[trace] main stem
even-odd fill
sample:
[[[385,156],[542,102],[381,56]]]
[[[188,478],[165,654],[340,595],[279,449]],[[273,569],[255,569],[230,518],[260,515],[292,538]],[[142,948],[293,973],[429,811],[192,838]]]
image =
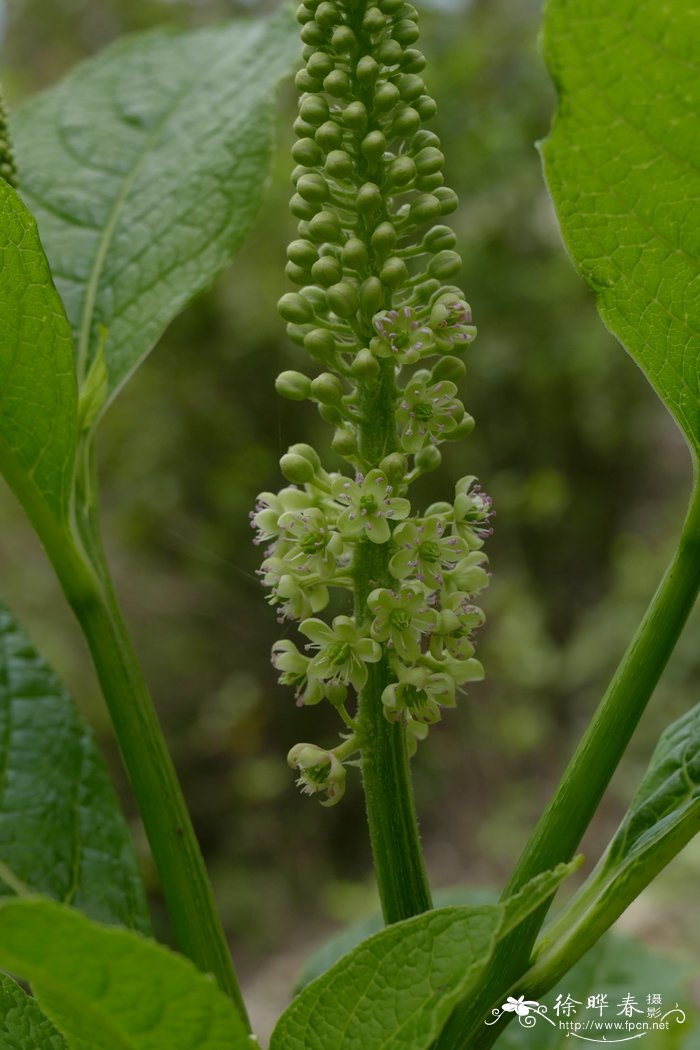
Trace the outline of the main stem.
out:
[[[368,680],[360,696],[359,729],[366,811],[376,877],[385,922],[389,924],[429,910],[432,904],[419,836],[412,789],[405,728],[401,723],[390,723],[383,714],[382,693],[392,680],[386,650],[380,662],[368,665]],[[383,364],[379,380],[363,386],[360,391],[360,405],[364,421],[359,430],[360,452],[364,460],[375,465],[394,448],[394,411],[395,389],[393,360]],[[393,585],[388,569],[389,544],[376,544],[365,539],[357,548],[354,567],[355,587],[355,614],[358,625],[368,622],[367,597],[374,588]]]
[[[593,718],[568,765],[550,803],[536,827],[505,890],[504,897],[517,892],[534,876],[573,856],[628,745],[700,592],[700,486],[696,480],[676,553]],[[510,986],[527,970],[534,942],[548,910],[551,900],[503,941],[495,953],[479,1001],[456,1011],[438,1043],[439,1050],[461,1050],[471,1028],[478,1026],[468,1045],[475,1050],[484,1050],[492,1044],[498,1033],[479,1024],[495,997]]]
[[[178,780],[148,689],[121,614],[98,536],[94,531],[89,559],[67,536],[60,545],[46,545],[64,590],[83,631],[90,650],[153,855],[178,946],[203,972],[213,974],[223,991],[230,996],[249,1030],[248,1018],[214,900],[207,872]]]

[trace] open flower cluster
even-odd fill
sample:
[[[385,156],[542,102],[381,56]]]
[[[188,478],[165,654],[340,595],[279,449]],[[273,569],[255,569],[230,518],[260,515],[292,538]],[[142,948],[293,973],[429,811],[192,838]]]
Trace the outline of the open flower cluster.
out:
[[[473,597],[488,583],[481,546],[490,529],[491,502],[470,475],[457,483],[454,499],[414,513],[407,495],[411,482],[441,464],[440,444],[468,436],[474,425],[456,392],[466,370],[460,356],[477,335],[463,291],[449,283],[461,266],[454,233],[439,221],[457,207],[456,194],[444,184],[442,151],[437,136],[423,126],[437,110],[420,75],[426,60],[414,46],[418,38],[417,10],[405,1],[305,0],[298,9],[305,64],[295,79],[301,94],[295,130],[292,213],[298,220],[298,237],[288,247],[287,276],[300,290],[284,295],[278,305],[292,339],[306,348],[316,366],[314,375],[286,370],[275,384],[282,397],[316,402],[321,416],[334,427],[333,448],[349,465],[348,473],[326,471],[311,446],[293,445],[279,463],[289,485],[277,493],[261,493],[251,521],[265,549],[260,575],[281,620],[298,620],[303,644],[285,638],[273,646],[273,661],[282,682],[293,687],[298,704],[333,703],[348,728],[342,743],[330,751],[305,742],[292,749],[288,759],[306,793],[324,793],[327,806],[343,797],[346,763],[362,746],[361,719],[350,706],[382,666],[381,704],[387,720],[405,725],[411,750],[444,708],[454,706],[456,689],[484,674],[474,655],[472,635],[484,618]],[[335,588],[354,594],[354,612],[321,619]],[[370,591],[361,583],[370,549],[380,553]]]

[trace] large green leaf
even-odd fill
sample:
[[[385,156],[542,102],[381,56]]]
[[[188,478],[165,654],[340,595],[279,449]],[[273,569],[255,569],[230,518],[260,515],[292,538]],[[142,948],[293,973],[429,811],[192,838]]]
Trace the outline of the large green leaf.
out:
[[[67,518],[77,437],[77,397],[72,336],[61,300],[57,294],[32,216],[11,187],[0,178],[0,469],[36,523],[37,518],[61,522]]]
[[[130,837],[91,733],[71,699],[7,610],[0,604],[0,860],[28,887],[74,905],[94,918],[147,931],[148,912]]]
[[[613,923],[617,918],[654,878],[700,830],[700,704],[666,729],[662,735],[638,790],[609,847],[592,873],[564,911],[543,933],[543,948],[559,939],[591,942]]]
[[[267,182],[273,139],[273,102],[276,83],[294,64],[298,46],[293,20],[286,8],[269,20],[233,21],[223,26],[189,33],[153,32],[121,40],[96,58],[81,65],[54,88],[27,105],[16,117],[14,133],[22,193],[37,217],[54,275],[76,335],[81,376],[103,340],[112,396],[150,350],[170,320],[194,294],[206,286],[234,254],[255,215]]]
[[[281,1017],[272,1037],[270,1050],[415,1050],[427,1050],[438,1036],[455,1005],[469,993],[483,972],[498,942],[550,896],[578,863],[573,862],[536,877],[520,893],[502,904],[477,907],[451,907],[434,910],[391,926],[368,939],[335,964],[329,971],[307,986]]]
[[[4,974],[0,974],[0,1049],[5,1050],[67,1050],[64,1039],[49,1020],[43,1015],[36,1002],[31,998],[12,980]]]
[[[668,1029],[644,1032],[642,1046],[647,1050],[680,1050],[681,1046],[697,1046],[696,1024],[697,1016],[691,1001],[688,984],[691,968],[650,949],[640,942],[627,937],[607,935],[592,948],[555,987],[540,998],[550,1017],[558,1023],[554,1005],[559,994],[564,1000],[568,994],[578,1004],[569,1020],[582,1022],[591,1021],[623,1022],[626,1017],[618,1015],[623,997],[632,995],[643,1015],[634,1015],[635,1020],[645,1020],[652,1026],[655,1020],[647,1016],[648,996],[661,996],[661,1015],[679,1005],[685,1016],[675,1015],[667,1019]],[[567,1032],[540,1019],[532,1025],[533,1013],[521,1023],[511,1014],[511,1022],[498,1038],[497,1050],[560,1050],[570,1042],[577,1046],[579,1039],[567,1039]],[[607,995],[607,1006],[600,1012],[589,1008],[588,998],[597,995]],[[607,1032],[608,1043],[630,1034],[617,1030]],[[605,1033],[588,1031],[588,1036],[601,1038]],[[506,1017],[502,1016],[496,1023],[503,1027]]]
[[[546,176],[569,252],[579,272],[594,290],[602,319],[638,362],[679,423],[696,453],[700,448],[700,141],[696,130],[700,103],[700,5],[694,0],[660,3],[654,0],[548,0],[544,26],[545,55],[559,94],[559,110],[543,150]]]
[[[187,959],[135,933],[96,924],[71,908],[38,898],[22,898],[0,904],[0,966],[30,982],[39,1005],[65,1036],[72,1050],[251,1050],[252,1043],[232,1001],[223,994],[211,977],[204,975]]]

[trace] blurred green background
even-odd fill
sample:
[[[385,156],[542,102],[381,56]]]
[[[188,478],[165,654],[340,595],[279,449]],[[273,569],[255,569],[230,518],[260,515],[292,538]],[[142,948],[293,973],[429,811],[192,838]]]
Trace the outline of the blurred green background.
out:
[[[496,532],[488,547],[493,578],[484,603],[489,618],[479,646],[488,675],[432,733],[413,764],[427,860],[435,884],[502,884],[655,587],[678,531],[691,478],[686,447],[635,365],[605,331],[561,247],[534,143],[546,134],[554,96],[536,46],[540,5],[534,0],[433,1],[422,17],[427,82],[440,107],[433,126],[443,140],[449,182],[463,201],[454,221],[465,263],[462,281],[481,333],[471,351],[464,400],[479,424],[470,442],[448,449],[442,471],[423,482],[422,499],[444,498],[459,475],[476,472],[496,502]],[[333,711],[296,709],[291,692],[277,687],[268,654],[279,630],[255,576],[259,552],[252,544],[247,514],[259,489],[279,487],[278,457],[293,440],[327,445],[329,431],[309,406],[280,401],[273,392],[276,372],[303,364],[301,352],[287,342],[274,302],[286,289],[283,251],[295,228],[286,208],[294,92],[289,84],[280,92],[279,149],[271,190],[255,231],[230,270],[177,320],[105,420],[99,443],[107,540],[121,597],[177,763],[239,963],[253,991],[276,976],[285,990],[297,961],[330,930],[375,905],[358,777],[351,777],[347,799],[330,811],[298,795],[284,760],[297,740],[333,741],[337,727]],[[125,32],[156,26],[206,26],[254,7],[215,0],[12,0],[0,8],[5,91],[14,106]],[[130,813],[156,909],[164,924],[154,876],[83,645],[38,546],[4,488],[0,493],[0,592],[74,692],[99,733]],[[584,846],[592,862],[623,813],[662,727],[697,701],[700,655],[697,614],[688,628]],[[691,845],[625,917],[624,926],[675,952],[700,958],[700,918],[693,904],[700,867],[700,844]]]

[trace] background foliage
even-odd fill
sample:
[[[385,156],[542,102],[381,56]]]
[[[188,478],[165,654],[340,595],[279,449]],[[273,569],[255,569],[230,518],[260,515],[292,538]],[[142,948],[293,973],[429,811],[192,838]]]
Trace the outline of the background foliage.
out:
[[[689,453],[641,374],[603,329],[587,291],[564,257],[533,144],[546,133],[554,97],[536,47],[539,6],[535,0],[461,0],[425,10],[422,45],[430,61],[425,78],[440,107],[435,123],[447,158],[447,177],[463,201],[454,221],[465,263],[463,279],[481,334],[470,356],[465,402],[479,424],[469,444],[449,451],[443,472],[424,481],[425,502],[435,499],[461,474],[478,473],[497,507],[496,532],[488,547],[494,579],[485,603],[489,620],[479,648],[488,675],[432,735],[414,766],[427,859],[436,884],[502,882],[661,574],[682,515],[690,478]],[[278,689],[268,657],[278,627],[258,585],[248,514],[258,490],[278,486],[277,458],[293,440],[326,441],[329,430],[304,407],[276,398],[272,385],[278,370],[302,364],[300,351],[288,344],[273,304],[285,289],[284,248],[294,227],[286,208],[294,91],[283,92],[277,172],[256,233],[225,277],[179,318],[104,422],[99,451],[105,486],[105,515],[119,588],[190,802],[228,928],[236,930],[237,956],[251,975],[272,949],[297,957],[333,923],[354,917],[374,903],[359,784],[352,785],[342,805],[328,811],[298,797],[283,759],[290,745],[313,734],[323,710],[296,710],[290,691]],[[155,25],[211,25],[238,8],[221,0],[53,0],[14,0],[2,9],[5,90],[14,106],[122,33]],[[0,497],[2,598],[8,602],[88,712],[121,778],[104,713],[70,614],[11,497],[3,488]],[[593,859],[629,801],[662,726],[697,702],[699,617],[695,614],[584,848]],[[700,928],[684,908],[700,866],[700,846],[690,846],[626,919],[661,944],[700,955]]]

